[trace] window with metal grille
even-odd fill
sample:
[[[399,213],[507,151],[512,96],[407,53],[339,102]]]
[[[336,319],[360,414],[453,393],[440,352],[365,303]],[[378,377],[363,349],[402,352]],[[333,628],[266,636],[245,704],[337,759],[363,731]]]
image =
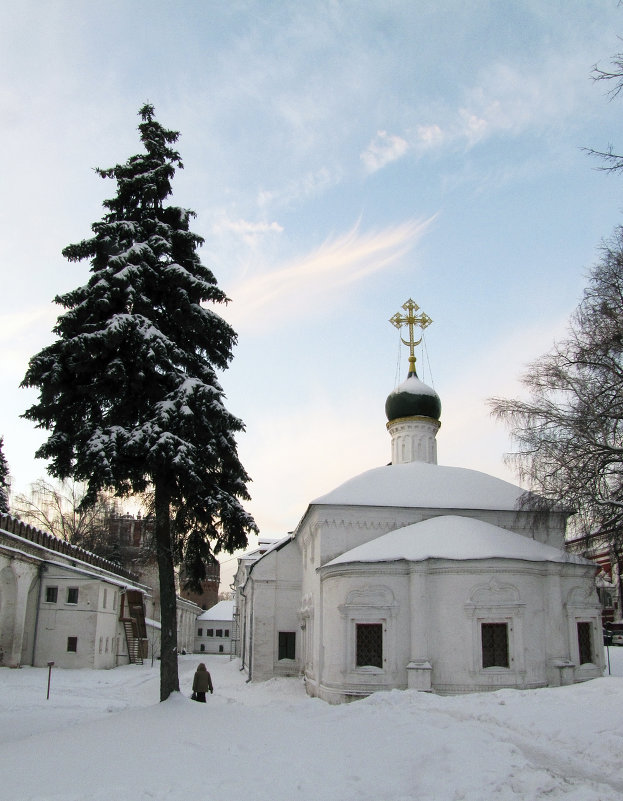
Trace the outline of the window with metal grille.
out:
[[[77,637],[73,636],[75,637],[68,637],[67,640],[67,651],[76,653],[77,651]]]
[[[591,626],[590,622],[578,622],[577,625],[578,640],[580,664],[591,663],[593,659],[592,639],[591,632]]]
[[[481,627],[483,668],[494,667],[509,667],[508,640],[508,627],[507,623],[482,623]]]
[[[280,631],[278,634],[278,659],[295,659],[295,650],[296,632],[286,632]]]
[[[356,624],[356,667],[371,666],[382,668],[383,660],[383,641],[382,624],[378,623],[370,624]]]

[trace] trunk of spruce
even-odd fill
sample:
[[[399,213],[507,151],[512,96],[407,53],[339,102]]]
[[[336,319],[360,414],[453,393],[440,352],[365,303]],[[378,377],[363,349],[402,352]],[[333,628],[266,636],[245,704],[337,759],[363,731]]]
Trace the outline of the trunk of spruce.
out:
[[[171,535],[170,512],[170,498],[165,479],[158,477],[154,481],[155,499],[155,534],[159,573],[161,620],[161,636],[160,701],[166,700],[172,692],[179,691],[177,651],[177,624],[176,593]]]

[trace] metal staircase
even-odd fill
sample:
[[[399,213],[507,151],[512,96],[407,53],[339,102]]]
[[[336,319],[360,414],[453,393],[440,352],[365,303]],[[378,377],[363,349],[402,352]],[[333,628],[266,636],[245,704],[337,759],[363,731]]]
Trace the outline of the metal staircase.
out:
[[[129,660],[130,664],[143,664],[143,660],[147,653],[147,637],[143,596],[141,592],[127,589],[125,596],[125,601],[127,605],[127,615],[122,614],[125,603],[122,607],[120,619],[124,628]]]
[[[134,620],[131,618],[122,618],[121,621],[124,627],[126,639],[129,661],[132,664],[143,664],[142,645],[140,638],[136,634],[136,628]]]

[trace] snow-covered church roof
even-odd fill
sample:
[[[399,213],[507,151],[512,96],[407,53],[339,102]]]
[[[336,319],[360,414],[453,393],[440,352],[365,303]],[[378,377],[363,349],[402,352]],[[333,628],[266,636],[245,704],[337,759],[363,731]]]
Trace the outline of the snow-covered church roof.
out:
[[[513,510],[518,508],[518,501],[524,491],[518,486],[481,472],[470,469],[444,466],[422,462],[412,462],[404,464],[394,464],[369,470],[347,481],[328,493],[313,500],[311,505],[352,505],[449,509]]]
[[[587,560],[524,536],[476,519],[452,515],[445,515],[432,518],[398,529],[348,551],[329,562],[325,566],[357,562],[423,561],[431,559],[467,560],[500,558],[544,562],[561,562],[579,564],[592,564]]]

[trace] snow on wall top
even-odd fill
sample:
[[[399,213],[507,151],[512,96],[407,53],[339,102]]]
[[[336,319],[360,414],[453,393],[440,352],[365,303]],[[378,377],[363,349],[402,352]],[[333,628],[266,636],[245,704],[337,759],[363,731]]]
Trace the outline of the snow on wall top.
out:
[[[233,620],[233,616],[234,602],[225,600],[219,602],[214,606],[202,613],[197,619],[199,621],[214,620],[225,621],[229,621]]]
[[[311,505],[353,505],[403,507],[419,507],[441,509],[468,509],[511,510],[516,509],[518,500],[523,493],[521,488],[502,480],[478,471],[462,468],[444,466],[420,462],[390,465],[369,470],[347,481],[330,492],[313,500]]]
[[[431,518],[396,530],[346,552],[326,564],[332,565],[356,562],[385,562],[401,560],[422,561],[429,559],[448,559],[457,560],[501,558],[532,561],[561,562],[587,565],[592,563],[579,556],[562,551],[527,537],[476,519],[450,515]]]

